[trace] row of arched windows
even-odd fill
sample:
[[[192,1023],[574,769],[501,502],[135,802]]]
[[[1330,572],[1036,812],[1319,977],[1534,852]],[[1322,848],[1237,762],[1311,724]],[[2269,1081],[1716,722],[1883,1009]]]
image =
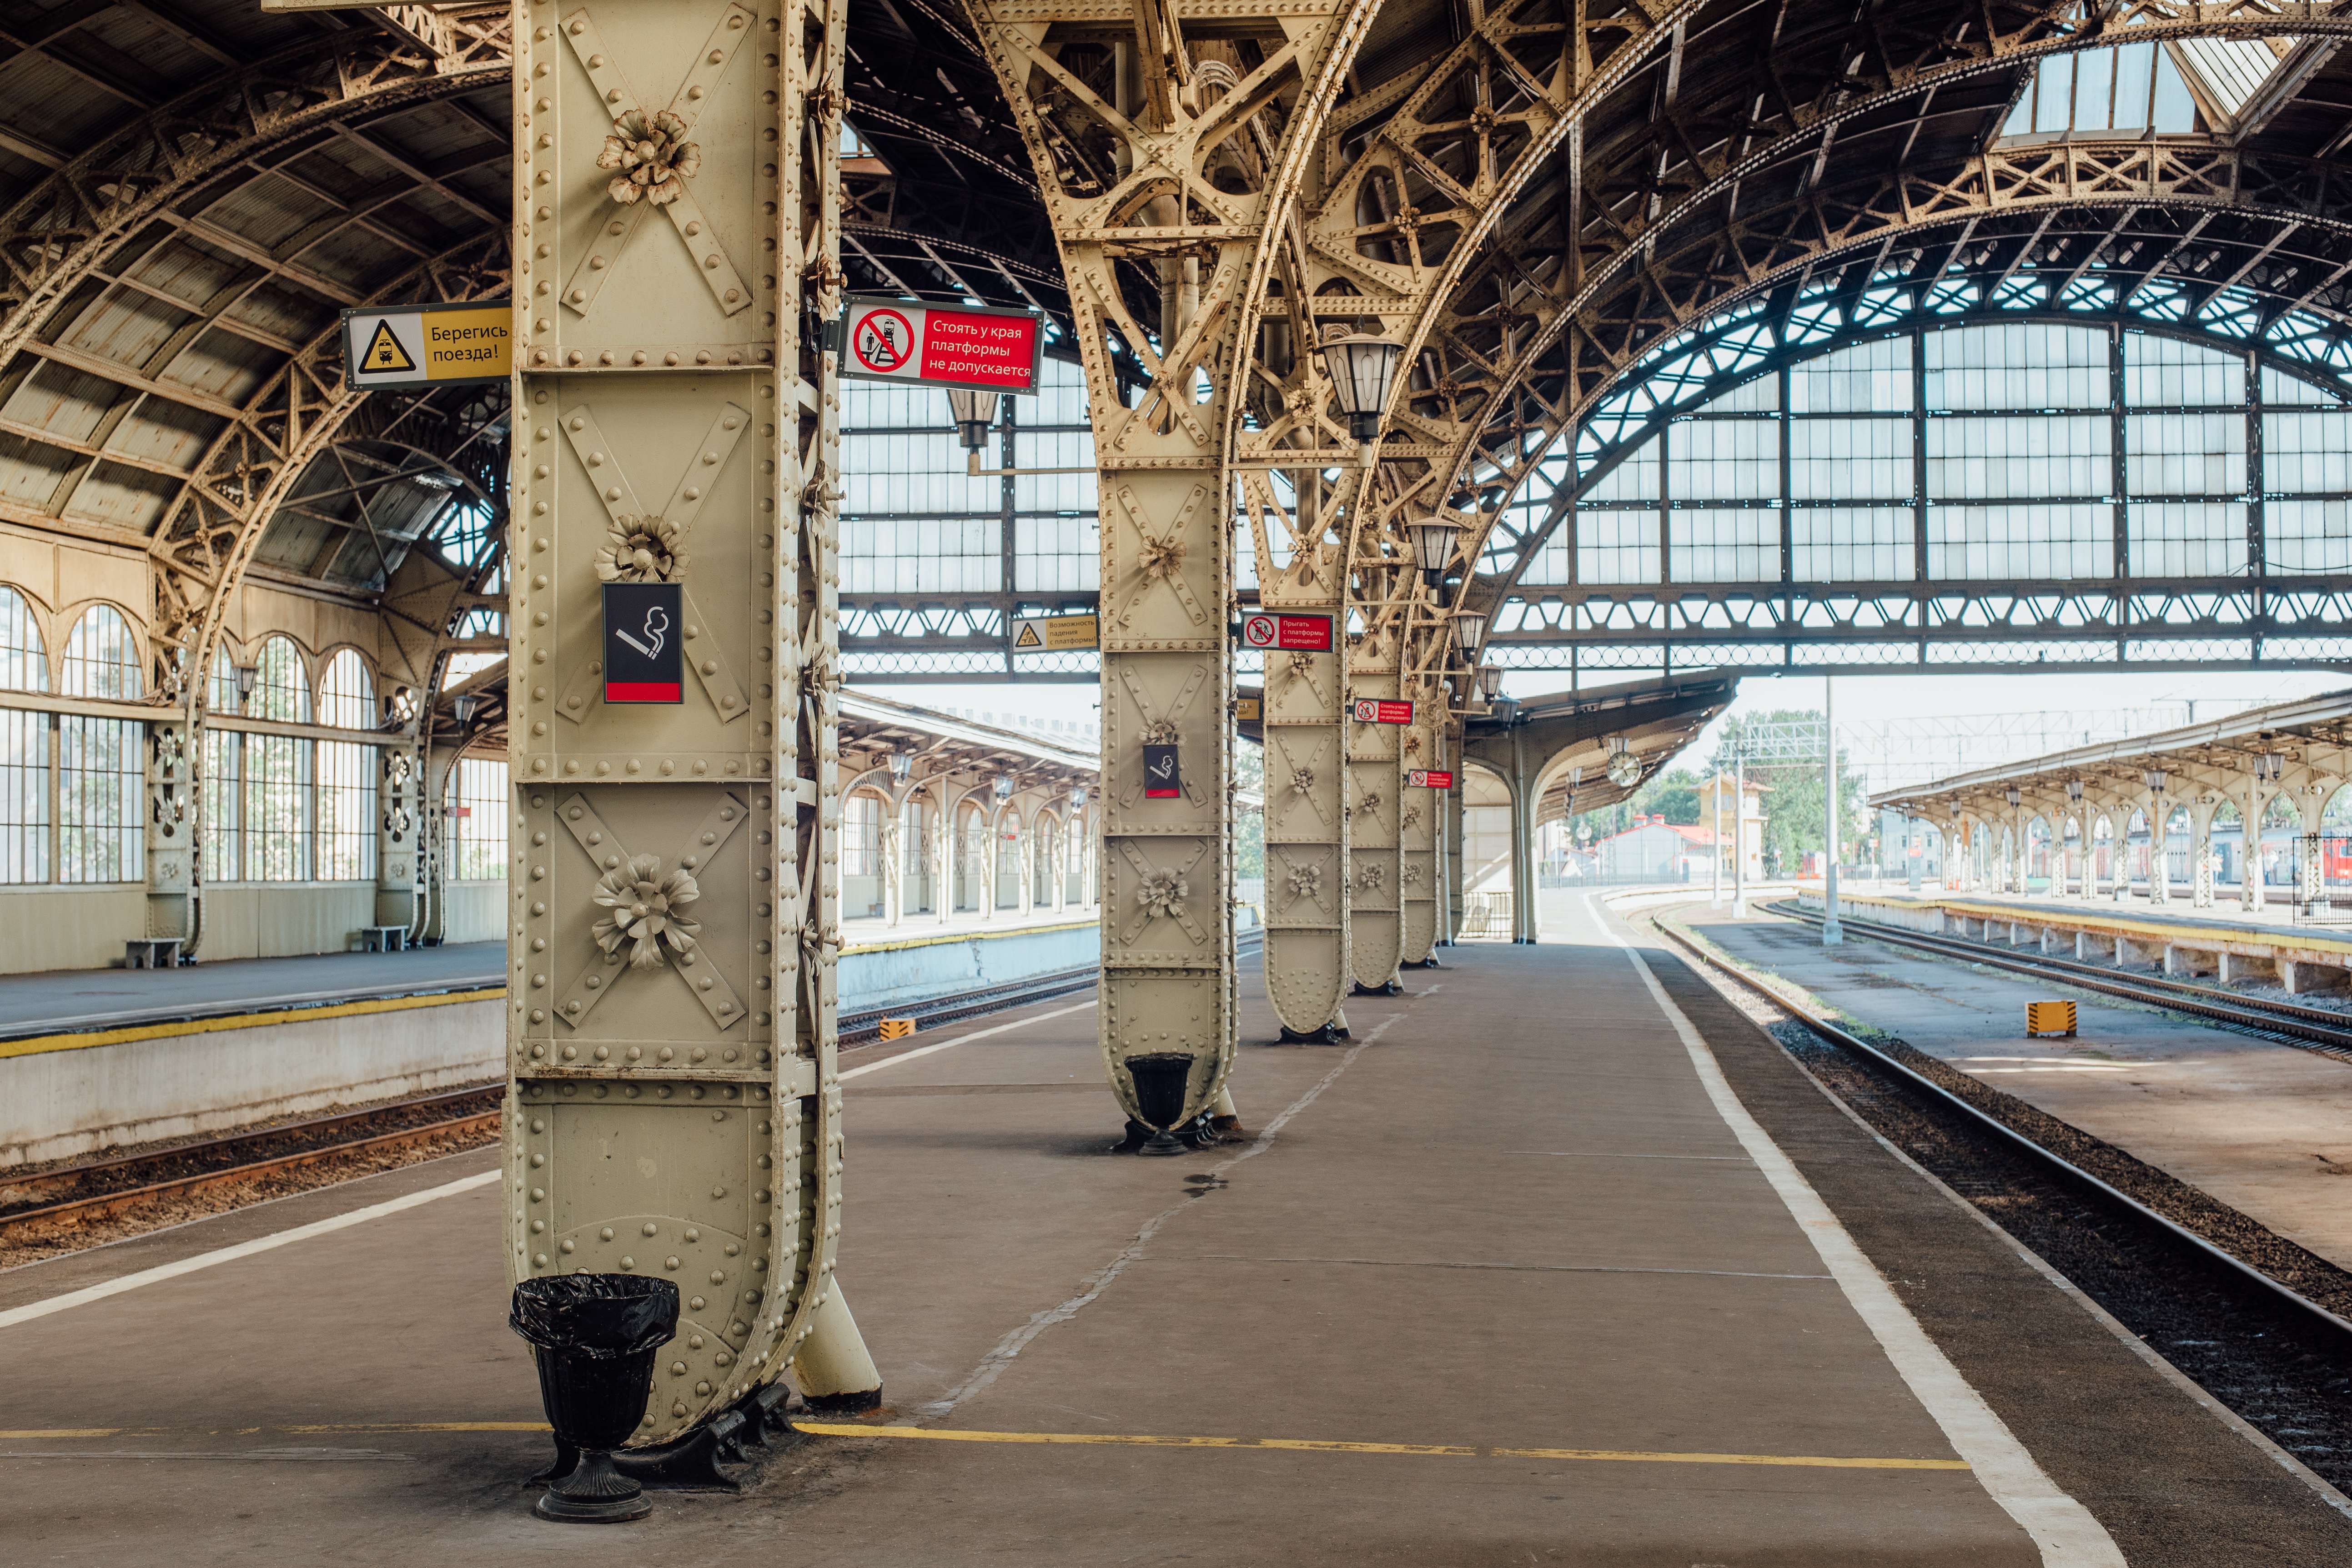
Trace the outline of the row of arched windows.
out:
[[[937,803],[926,794],[914,794],[900,806],[894,868],[885,825],[893,807],[878,792],[856,789],[845,799],[842,823],[843,919],[882,919],[887,911],[888,874],[897,872],[905,914],[940,914],[942,896],[950,912],[1043,909],[1090,901],[1082,835],[1051,810],[1038,809],[1024,816],[1016,805],[993,815],[972,800],[958,804],[952,841],[934,847],[939,814]],[[945,888],[935,885],[932,848],[940,850]]]
[[[211,881],[365,881],[376,874],[376,747],[359,742],[244,732],[215,726],[205,737],[205,877]],[[143,879],[144,726],[139,721],[0,708],[0,883],[104,883]],[[361,730],[378,726],[373,675],[359,652],[346,647],[314,661],[282,634],[262,640],[244,678],[229,648],[218,650],[205,696],[212,714]],[[131,700],[143,695],[143,654],[129,617],[112,604],[92,603],[75,618],[54,665],[33,602],[16,588],[0,584],[0,689]]]

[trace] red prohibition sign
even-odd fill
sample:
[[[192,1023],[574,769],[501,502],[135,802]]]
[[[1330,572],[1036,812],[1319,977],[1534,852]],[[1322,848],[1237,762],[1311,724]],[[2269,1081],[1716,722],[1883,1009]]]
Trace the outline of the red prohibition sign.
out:
[[[858,360],[869,370],[879,373],[896,372],[905,368],[915,350],[914,333],[908,319],[898,311],[887,309],[870,310],[858,322],[852,345]],[[896,324],[897,337],[881,325],[884,320]]]

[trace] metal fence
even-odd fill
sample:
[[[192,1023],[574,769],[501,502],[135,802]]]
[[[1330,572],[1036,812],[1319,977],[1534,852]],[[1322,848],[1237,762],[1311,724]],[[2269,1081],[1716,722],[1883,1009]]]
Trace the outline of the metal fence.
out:
[[[1465,894],[1461,936],[1465,939],[1510,940],[1514,935],[1513,896],[1509,890],[1468,892]]]

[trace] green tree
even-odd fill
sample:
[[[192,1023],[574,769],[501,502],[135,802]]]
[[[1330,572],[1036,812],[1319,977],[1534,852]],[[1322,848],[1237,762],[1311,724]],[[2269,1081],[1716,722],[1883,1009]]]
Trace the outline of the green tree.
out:
[[[1817,737],[1822,716],[1819,710],[1782,710],[1735,716],[1724,724],[1708,766],[1728,770],[1743,750],[1747,752],[1746,779],[1764,786],[1762,856],[1767,875],[1793,875],[1803,855],[1822,851],[1825,842],[1823,761],[1815,748],[1811,755],[1792,754],[1788,731],[1801,728]],[[1859,858],[1857,847],[1870,828],[1870,814],[1864,805],[1865,779],[1842,754],[1840,778],[1841,860],[1849,863]]]

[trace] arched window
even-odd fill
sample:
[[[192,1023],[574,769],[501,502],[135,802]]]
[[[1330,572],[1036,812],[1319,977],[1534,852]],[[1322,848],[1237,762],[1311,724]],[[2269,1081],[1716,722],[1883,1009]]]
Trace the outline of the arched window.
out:
[[[502,880],[507,875],[509,792],[509,768],[504,758],[461,757],[445,786],[448,809],[446,859],[448,878],[453,880]]]
[[[317,708],[317,721],[324,725],[351,729],[373,729],[376,727],[373,679],[358,652],[348,648],[339,651],[329,663],[320,683]]]
[[[46,648],[29,602],[15,589],[0,585],[0,688],[30,691],[46,691],[49,686]]]
[[[66,694],[102,698],[134,699],[142,695],[142,679],[137,650],[128,622],[114,606],[100,604],[86,610],[70,635],[64,653],[62,689]]]
[[[310,742],[289,736],[250,734],[243,737],[243,875],[247,880],[307,881],[312,875],[311,837],[307,829],[314,751]],[[253,694],[245,707],[248,716],[290,722],[307,721],[310,708],[307,678],[299,649],[286,637],[271,637],[261,647]]]
[[[225,644],[217,647],[205,702],[210,711],[216,714],[236,714],[239,710],[236,666],[228,647]]]
[[[883,865],[882,815],[887,802],[872,793],[862,791],[850,795],[844,804],[841,848],[842,859],[841,906],[844,919],[877,918],[885,912]]]
[[[308,678],[301,654],[292,640],[278,635],[264,641],[257,661],[258,669],[252,696],[247,704],[248,716],[289,722],[306,722],[310,719]]]

